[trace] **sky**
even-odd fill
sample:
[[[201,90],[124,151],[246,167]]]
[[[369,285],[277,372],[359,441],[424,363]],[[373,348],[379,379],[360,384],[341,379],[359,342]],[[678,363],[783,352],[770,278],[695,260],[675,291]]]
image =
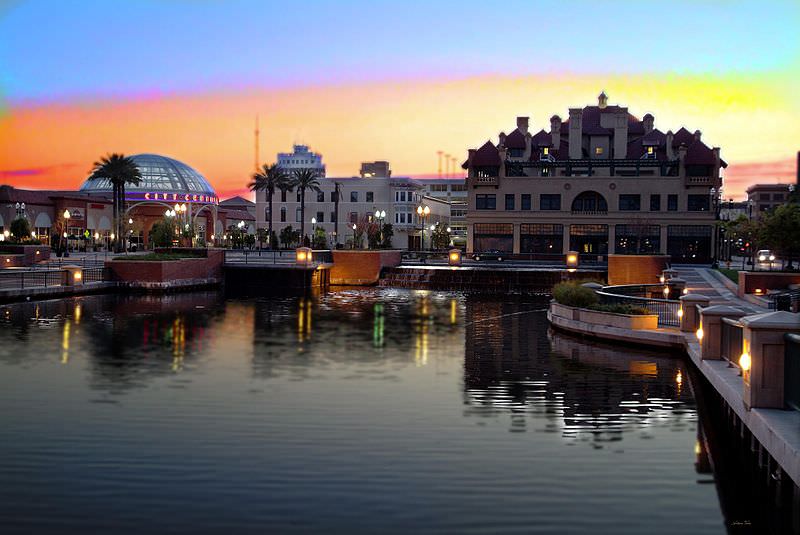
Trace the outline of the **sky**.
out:
[[[183,0],[30,1],[0,0],[0,183],[33,188],[78,188],[99,156],[110,152],[163,154],[182,160],[206,175],[221,197],[242,193],[254,166],[254,122],[260,118],[260,160],[270,162],[299,142],[322,154],[330,177],[356,175],[361,161],[390,160],[394,175],[436,176],[439,150],[454,155],[460,165],[468,150],[513,129],[518,115],[531,116],[531,128],[549,130],[550,115],[568,116],[568,108],[594,104],[600,91],[638,117],[652,112],[659,130],[702,130],[705,143],[720,147],[727,163],[725,197],[740,198],[749,183],[793,181],[800,135],[800,1],[673,0],[669,2],[534,0],[523,1],[309,0],[302,2]]]

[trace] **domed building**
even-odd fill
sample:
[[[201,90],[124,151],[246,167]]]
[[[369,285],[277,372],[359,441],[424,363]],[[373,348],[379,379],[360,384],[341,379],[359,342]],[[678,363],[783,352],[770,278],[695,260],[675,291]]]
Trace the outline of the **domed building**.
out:
[[[142,173],[142,181],[137,185],[125,185],[125,202],[126,210],[123,216],[123,224],[130,242],[147,245],[149,233],[154,223],[163,218],[166,211],[174,209],[176,222],[182,228],[188,229],[194,228],[196,235],[208,242],[214,240],[214,234],[222,234],[226,226],[224,217],[220,220],[217,208],[219,200],[214,189],[203,175],[190,166],[180,161],[162,155],[152,154],[139,154],[130,156]],[[113,193],[112,183],[106,178],[87,178],[80,188],[79,193],[96,197],[112,198]]]

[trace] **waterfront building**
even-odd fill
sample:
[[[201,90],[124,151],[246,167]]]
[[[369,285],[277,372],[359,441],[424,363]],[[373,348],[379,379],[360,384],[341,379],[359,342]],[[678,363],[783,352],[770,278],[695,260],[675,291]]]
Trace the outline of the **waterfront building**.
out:
[[[295,144],[291,153],[279,153],[277,156],[277,164],[291,174],[294,170],[307,168],[316,170],[319,176],[325,177],[326,173],[325,165],[322,162],[322,155],[311,151],[307,145]]]
[[[254,217],[234,201],[229,207],[220,206],[216,192],[204,176],[187,164],[168,157],[154,154],[140,154],[130,156],[143,175],[139,186],[127,185],[125,193],[125,211],[122,215],[126,239],[131,243],[145,245],[149,243],[149,234],[155,222],[163,219],[167,210],[175,210],[175,222],[183,227],[194,226],[195,234],[209,243],[224,241],[225,231],[243,220],[254,229]],[[43,190],[29,190],[0,185],[0,235],[9,228],[11,221],[17,217],[27,218],[38,240],[49,244],[53,238],[67,238],[72,245],[81,247],[88,242],[94,245],[109,245],[113,234],[112,186],[108,180],[87,178],[77,191]]]
[[[345,177],[320,177],[320,192],[305,191],[305,227],[307,235],[311,235],[315,228],[323,228],[330,245],[345,244],[354,237],[352,226],[374,221],[376,212],[386,213],[381,222],[393,224],[392,246],[396,248],[419,249],[423,244],[423,231],[425,248],[430,248],[431,225],[450,225],[450,206],[447,201],[426,195],[425,187],[417,181],[408,177],[393,177],[387,162],[385,166],[369,163],[361,165],[363,176]],[[258,191],[256,195],[256,228],[267,228],[270,214],[274,232],[278,235],[285,228],[291,226],[293,230],[299,230],[301,221],[300,196],[297,192],[277,191],[273,199],[273,214],[269,213],[265,192]],[[417,213],[418,206],[428,206],[430,213],[426,216],[420,217]],[[337,190],[339,197],[337,217]]]
[[[564,121],[557,115],[550,118],[550,130],[530,131],[528,117],[518,117],[516,127],[510,134],[500,133],[497,144],[489,141],[477,149],[470,149],[463,167],[468,171],[467,247],[470,252],[491,249],[537,257],[559,256],[571,250],[593,257],[603,258],[610,253],[625,254],[647,253],[668,254],[678,262],[708,262],[712,259],[717,200],[722,183],[721,169],[728,165],[720,158],[720,149],[705,144],[699,130],[692,132],[685,128],[664,132],[655,127],[655,118],[649,113],[640,120],[623,107],[609,104],[606,94],[601,93],[597,105],[570,109],[568,119]]]
[[[466,180],[463,176],[458,178],[416,178],[415,180],[424,186],[426,195],[447,202],[450,207],[450,224],[452,241],[454,246],[461,247],[466,247],[467,227],[466,217],[467,211],[467,191]]]

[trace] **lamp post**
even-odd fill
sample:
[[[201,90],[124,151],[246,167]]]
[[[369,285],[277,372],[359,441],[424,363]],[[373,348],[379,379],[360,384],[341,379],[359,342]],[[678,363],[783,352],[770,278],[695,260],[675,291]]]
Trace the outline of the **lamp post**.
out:
[[[68,209],[65,209],[63,216],[64,220],[63,237],[66,241],[66,246],[63,248],[65,252],[68,252],[68,242],[67,238],[68,234],[67,235],[68,223],[71,215]]]
[[[352,226],[353,234],[353,249],[357,248],[356,247],[356,234],[357,224],[354,223]]]
[[[424,239],[425,221],[430,214],[430,210],[429,206],[425,205],[426,206],[420,205],[417,208],[417,214],[422,223],[421,232],[421,245],[420,249],[424,252]]]
[[[710,200],[712,209],[714,212],[714,234],[713,236],[714,240],[712,252],[712,268],[719,268],[719,259],[720,243],[719,245],[720,229],[719,221],[720,217],[720,202],[719,202],[722,192],[721,187],[718,191],[715,187],[710,188]]]
[[[379,248],[383,243],[383,222],[386,216],[386,212],[382,210],[376,210],[375,214],[376,220],[377,218],[379,222],[380,242]]]

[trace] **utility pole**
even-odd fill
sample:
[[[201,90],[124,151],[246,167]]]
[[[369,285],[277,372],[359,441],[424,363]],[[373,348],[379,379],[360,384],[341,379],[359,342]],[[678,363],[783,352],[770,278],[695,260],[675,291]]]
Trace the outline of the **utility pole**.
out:
[[[438,178],[442,179],[442,159],[443,151],[437,151],[438,159]]]
[[[340,188],[340,183],[335,182],[334,199],[335,210],[334,211],[335,226],[334,230],[335,238],[335,248],[338,249],[339,241],[339,235],[338,231],[339,227],[339,214],[338,210],[339,208]]]
[[[450,173],[450,154],[446,153],[445,153],[445,164],[446,170],[445,177],[449,179]]]

